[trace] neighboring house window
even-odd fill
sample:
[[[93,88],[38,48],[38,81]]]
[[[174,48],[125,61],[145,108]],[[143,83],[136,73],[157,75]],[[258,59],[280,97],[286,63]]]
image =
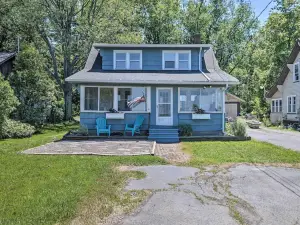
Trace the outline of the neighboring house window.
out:
[[[196,105],[201,108],[208,112],[221,112],[223,107],[223,91],[219,88],[180,88],[179,99],[179,112],[192,112],[193,110],[193,105]]]
[[[294,74],[293,78],[294,82],[297,81],[299,81],[299,74],[300,66],[299,62],[297,63],[295,63],[294,66]]]
[[[135,111],[142,112],[147,111],[147,103],[140,98],[144,96],[146,100],[147,98],[147,88],[143,87],[121,87],[123,88],[118,88],[118,111]],[[132,107],[131,104],[127,104],[130,102],[136,102],[137,100],[138,104],[134,104]]]
[[[119,70],[141,70],[142,68],[142,51],[138,50],[127,50],[123,51],[119,50],[115,50],[114,53],[114,69]]]
[[[163,70],[191,70],[191,52],[189,51],[163,51],[163,63],[162,61],[163,66]]]
[[[91,111],[107,111],[111,108],[113,107],[113,88],[99,87],[85,87],[85,99],[84,110]]]
[[[271,112],[274,113],[278,112],[282,112],[282,99],[273,99],[272,101],[272,105]]]
[[[288,96],[287,99],[287,112],[290,113],[296,113],[296,96]]]

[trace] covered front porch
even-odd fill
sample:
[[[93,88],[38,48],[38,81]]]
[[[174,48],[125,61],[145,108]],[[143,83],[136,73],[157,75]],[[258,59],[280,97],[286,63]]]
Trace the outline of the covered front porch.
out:
[[[111,136],[132,136],[127,132],[124,133],[126,125],[133,125],[138,117],[143,117],[143,121],[139,129],[139,132],[133,136],[137,137],[147,137],[151,140],[163,142],[167,141],[172,142],[178,142],[179,138],[178,134],[181,125],[187,124],[191,126],[193,136],[223,135],[224,129],[224,99],[225,87],[219,86],[193,86],[155,85],[147,86],[135,85],[119,86],[106,84],[80,85],[81,107],[80,122],[83,126],[87,127],[90,135],[96,135],[96,120],[103,117],[111,130]],[[203,114],[196,114],[193,110],[194,104],[203,110]],[[105,133],[100,135],[106,136]]]

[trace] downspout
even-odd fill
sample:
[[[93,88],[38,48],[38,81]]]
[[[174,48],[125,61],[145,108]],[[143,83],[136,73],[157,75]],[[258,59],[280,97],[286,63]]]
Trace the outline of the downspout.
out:
[[[225,133],[225,108],[226,94],[225,95],[227,88],[228,90],[228,84],[227,82],[225,90],[223,92],[223,107],[221,108],[223,108],[222,112],[223,110],[222,115],[222,131],[224,135]]]

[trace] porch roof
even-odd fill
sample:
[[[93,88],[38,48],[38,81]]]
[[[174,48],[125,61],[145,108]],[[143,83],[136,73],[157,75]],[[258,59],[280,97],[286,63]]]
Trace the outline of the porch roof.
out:
[[[173,71],[169,72],[153,71],[100,71],[102,72],[94,71],[83,70],[79,72],[66,79],[67,82],[76,83],[102,83],[131,84],[191,84],[189,85],[198,84],[202,84],[206,85],[213,84],[238,84],[239,81],[235,78],[227,74],[223,71],[211,71],[207,73],[196,71],[197,72],[183,71]]]

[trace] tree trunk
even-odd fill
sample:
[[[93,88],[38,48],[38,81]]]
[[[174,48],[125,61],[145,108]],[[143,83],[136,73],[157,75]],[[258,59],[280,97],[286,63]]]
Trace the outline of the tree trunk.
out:
[[[65,105],[65,109],[64,114],[65,112],[64,119],[67,121],[72,119],[72,84],[68,83],[65,83],[64,86],[64,97]]]

